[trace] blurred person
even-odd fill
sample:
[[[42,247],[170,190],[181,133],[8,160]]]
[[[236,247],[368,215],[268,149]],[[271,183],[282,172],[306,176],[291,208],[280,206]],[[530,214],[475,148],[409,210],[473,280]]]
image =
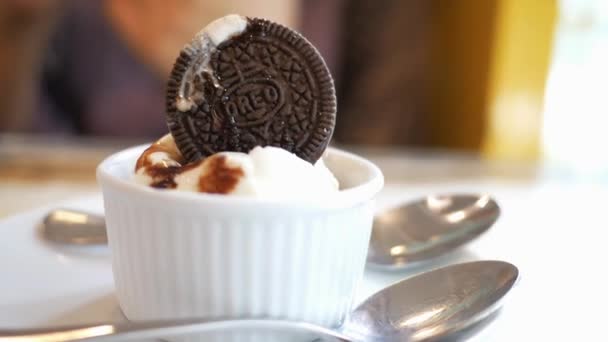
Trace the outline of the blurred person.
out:
[[[188,40],[209,21],[230,13],[264,17],[298,29],[318,47],[336,79],[339,103],[339,114],[335,138],[348,143],[400,144],[420,143],[424,136],[426,73],[428,66],[428,42],[430,30],[426,20],[431,14],[431,4],[423,0],[387,0],[380,2],[360,0],[271,0],[267,1],[137,0],[40,1],[5,0],[2,4],[2,51],[13,55],[12,61],[1,60],[2,68],[12,71],[11,77],[0,76],[5,95],[0,102],[2,113],[8,113],[0,123],[0,129],[116,136],[157,137],[167,131],[164,121],[164,89],[167,76],[177,53]],[[5,40],[11,31],[19,31],[23,39]],[[21,24],[24,14],[34,29]],[[6,30],[7,22],[13,22],[15,27]]]
[[[2,82],[8,88],[16,84],[23,90],[4,97],[2,112],[8,114],[3,121],[3,127],[18,130],[32,130],[38,132],[71,132],[90,135],[123,136],[157,136],[167,131],[163,119],[164,103],[164,84],[179,50],[207,23],[230,12],[235,7],[251,15],[264,14],[292,26],[295,19],[294,2],[281,0],[264,1],[265,7],[250,1],[147,0],[29,1],[9,0],[2,3],[3,22],[16,22],[12,31],[19,31],[24,38],[2,45],[3,54],[14,55],[13,60],[1,63],[6,69],[15,68],[10,79],[5,76]],[[25,17],[36,30],[17,24]],[[22,46],[23,53],[13,53],[15,45]],[[5,38],[12,34],[11,29],[2,31]]]

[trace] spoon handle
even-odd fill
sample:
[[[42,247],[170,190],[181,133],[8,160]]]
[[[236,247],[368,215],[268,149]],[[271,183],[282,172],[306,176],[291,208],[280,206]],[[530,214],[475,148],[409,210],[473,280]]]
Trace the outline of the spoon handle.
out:
[[[301,322],[277,320],[249,319],[241,319],[239,320],[183,320],[148,322],[134,322],[126,324],[110,324],[88,325],[55,328],[16,330],[0,330],[0,342],[47,341],[63,342],[80,341],[108,341],[117,339],[124,340],[156,338],[170,336],[197,333],[224,332],[228,334],[238,330],[250,333],[257,332],[280,333],[284,336],[291,336],[283,334],[300,334],[314,338],[322,337],[330,341],[339,341],[354,342],[355,340],[333,330],[312,324]]]

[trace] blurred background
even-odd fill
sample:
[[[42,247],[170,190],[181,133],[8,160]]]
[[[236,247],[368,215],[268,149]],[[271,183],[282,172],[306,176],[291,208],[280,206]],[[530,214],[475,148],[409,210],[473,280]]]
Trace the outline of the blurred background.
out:
[[[605,81],[608,77],[608,1],[601,0],[269,0],[1,0],[0,7],[0,176],[6,180],[41,179],[60,176],[66,179],[92,178],[95,164],[110,151],[123,146],[153,140],[166,132],[163,101],[165,80],[178,51],[205,23],[229,13],[264,17],[298,29],[319,48],[335,77],[338,94],[339,116],[333,143],[341,145],[431,153],[444,152],[515,163],[551,163],[581,175],[608,178],[608,154],[603,151],[608,142],[608,108]]]

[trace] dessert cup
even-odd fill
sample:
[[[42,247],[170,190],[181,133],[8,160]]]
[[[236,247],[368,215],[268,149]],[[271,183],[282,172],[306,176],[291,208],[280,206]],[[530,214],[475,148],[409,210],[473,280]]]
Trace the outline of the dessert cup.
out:
[[[334,195],[307,201],[282,201],[226,195],[183,192],[174,190],[160,190],[134,183],[132,179],[137,158],[147,146],[137,146],[117,153],[104,160],[97,169],[97,176],[102,189],[115,286],[120,307],[128,319],[134,321],[185,318],[274,318],[305,321],[328,327],[339,326],[350,311],[356,289],[363,274],[373,218],[374,198],[383,186],[382,172],[371,162],[350,153],[331,148],[326,151],[324,161],[340,183],[340,190]]]

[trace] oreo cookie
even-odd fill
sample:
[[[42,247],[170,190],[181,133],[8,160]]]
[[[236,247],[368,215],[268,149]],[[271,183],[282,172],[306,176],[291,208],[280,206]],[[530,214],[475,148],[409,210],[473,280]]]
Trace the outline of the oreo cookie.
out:
[[[279,24],[262,19],[241,17],[233,15],[219,19],[209,25],[195,37],[193,41],[182,50],[174,65],[168,84],[166,103],[167,123],[178,147],[186,159],[192,162],[221,151],[249,152],[255,146],[277,146],[294,153],[301,158],[312,163],[319,159],[328,145],[333,133],[336,119],[336,101],[334,84],[325,62],[314,46],[298,33]]]

